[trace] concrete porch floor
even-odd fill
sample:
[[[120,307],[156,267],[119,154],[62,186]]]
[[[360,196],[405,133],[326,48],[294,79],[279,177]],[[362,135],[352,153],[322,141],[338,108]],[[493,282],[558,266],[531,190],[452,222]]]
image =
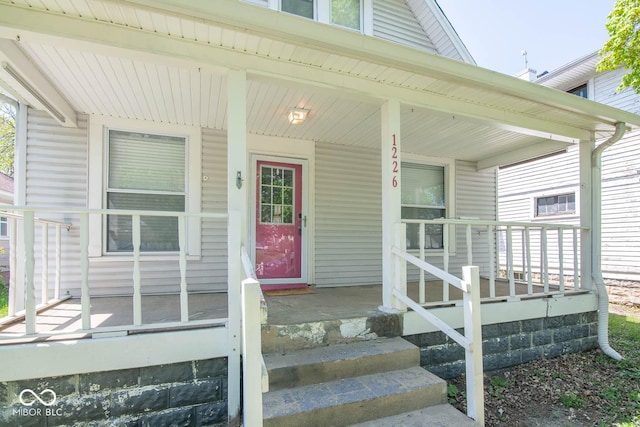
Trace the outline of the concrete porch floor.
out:
[[[277,296],[266,296],[268,311],[268,323],[272,325],[286,325],[329,320],[376,316],[382,313],[377,309],[382,303],[382,285],[357,286],[324,288],[314,288],[315,294]],[[76,339],[89,335],[81,331],[81,299],[71,298],[40,312],[36,319],[36,332],[45,334],[51,332],[58,334],[67,331],[80,331],[64,337]],[[133,313],[132,296],[119,296],[117,297],[92,297],[91,302],[91,328],[126,326],[133,324]],[[156,324],[179,321],[180,317],[179,295],[147,295],[142,297],[142,322],[151,328]],[[189,295],[189,306],[190,320],[205,320],[227,318],[227,293],[198,293]],[[0,326],[0,344],[6,343],[10,335],[23,334],[25,330],[24,320]],[[433,302],[442,300],[442,282],[427,282],[427,302]],[[508,283],[504,281],[496,281],[496,296],[501,297],[508,295]],[[489,283],[484,278],[481,282],[481,297],[489,297]],[[414,300],[418,299],[418,284],[409,284],[408,293]],[[461,299],[461,293],[456,289],[450,289],[450,300]],[[520,284],[515,287],[518,295],[526,294],[526,285]],[[30,342],[43,339],[43,337],[19,338],[20,342]],[[535,292],[541,292],[542,288],[536,287]]]

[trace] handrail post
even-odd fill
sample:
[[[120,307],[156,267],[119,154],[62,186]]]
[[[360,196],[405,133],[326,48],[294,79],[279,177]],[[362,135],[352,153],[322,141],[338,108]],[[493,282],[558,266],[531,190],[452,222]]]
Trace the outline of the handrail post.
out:
[[[463,293],[464,327],[465,336],[470,342],[470,348],[465,350],[467,405],[467,415],[475,420],[482,425],[484,425],[484,395],[483,372],[482,337],[479,268],[476,266],[465,266],[463,269],[463,280],[467,283],[468,291]]]
[[[36,311],[34,277],[35,261],[34,250],[34,211],[24,211],[24,239],[25,261],[25,326],[27,335],[35,334]]]
[[[243,424],[247,426],[262,426],[263,419],[262,402],[262,387],[261,383],[262,369],[261,330],[260,307],[260,283],[253,279],[246,279],[241,283],[242,325],[242,356],[243,375],[242,379],[243,385]]]
[[[394,256],[395,270],[395,274],[393,278],[394,283],[392,287],[403,295],[407,296],[406,270],[407,268],[406,261],[397,256]],[[406,223],[397,223],[395,226],[395,246],[404,251],[406,251]],[[393,295],[392,300],[394,309],[402,311],[408,310],[405,304],[394,296]]]

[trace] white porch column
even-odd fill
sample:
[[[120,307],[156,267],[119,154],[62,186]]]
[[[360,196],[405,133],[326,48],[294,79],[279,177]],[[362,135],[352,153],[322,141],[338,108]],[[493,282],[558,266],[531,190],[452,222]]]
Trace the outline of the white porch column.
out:
[[[240,289],[243,278],[240,247],[247,244],[247,187],[247,137],[246,124],[247,120],[246,97],[246,70],[229,70],[227,78],[228,91],[227,112],[227,190],[229,222],[228,233],[228,305],[229,309],[228,318],[229,331],[228,384],[228,420],[230,426],[240,425],[240,374],[241,366],[240,361],[241,347],[241,306]]]
[[[393,295],[394,281],[396,274],[391,250],[395,241],[395,225],[401,221],[401,182],[400,165],[401,159],[400,114],[400,103],[395,100],[388,100],[381,108],[381,127],[382,203],[383,258],[382,263],[383,285],[382,295],[383,303],[380,308],[385,311],[391,311],[404,306],[398,303]]]
[[[581,230],[580,237],[581,288],[586,289],[593,289],[592,278],[591,237],[593,224],[592,205],[592,175],[591,154],[595,146],[595,141],[581,141],[579,149],[580,169],[580,226],[588,228]]]
[[[16,112],[16,120],[14,154],[14,206],[26,206],[26,165],[27,143],[27,129],[28,105],[20,103]],[[20,311],[25,309],[25,273],[24,262],[20,259],[16,264],[16,270],[10,272],[11,276],[11,281],[16,285],[9,292],[14,292],[15,298],[15,311]],[[24,254],[25,248],[23,239],[18,237],[24,235],[24,222],[21,220],[16,220],[16,234],[10,238],[16,241],[15,255]]]

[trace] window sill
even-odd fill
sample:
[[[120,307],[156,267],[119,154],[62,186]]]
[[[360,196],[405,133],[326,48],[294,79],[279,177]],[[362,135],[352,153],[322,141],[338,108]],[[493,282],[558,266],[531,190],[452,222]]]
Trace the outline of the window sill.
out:
[[[120,254],[116,255],[106,254],[107,255],[89,257],[89,262],[92,263],[126,262],[133,262],[133,255],[131,254],[124,255]],[[180,258],[177,253],[173,253],[169,254],[140,254],[140,262],[162,262],[173,261],[178,262]],[[197,261],[201,259],[201,255],[187,255],[187,261]]]
[[[443,247],[438,249],[425,249],[425,258],[432,257],[441,257],[444,255],[444,251]],[[419,258],[419,254],[420,250],[418,249],[407,249],[407,252]],[[449,252],[449,256],[456,256],[455,252]]]

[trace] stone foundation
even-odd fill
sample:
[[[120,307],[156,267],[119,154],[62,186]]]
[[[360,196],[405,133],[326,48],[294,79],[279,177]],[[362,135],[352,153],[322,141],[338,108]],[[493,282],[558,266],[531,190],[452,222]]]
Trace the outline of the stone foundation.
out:
[[[584,313],[487,325],[483,326],[483,362],[484,370],[489,371],[513,366],[538,359],[553,358],[564,354],[584,351],[597,347],[597,312]],[[421,366],[444,379],[455,378],[465,372],[465,350],[441,331],[403,337],[421,348]]]
[[[633,306],[640,306],[640,282],[636,281],[632,281],[611,279],[605,279],[605,283],[609,297],[610,303]]]
[[[150,426],[169,425],[192,426],[210,426],[227,425],[227,358],[221,358],[130,369],[0,383],[0,426],[51,426],[74,425],[109,426]],[[4,369],[10,369],[10,363],[5,363]],[[35,394],[43,401],[37,401]]]

